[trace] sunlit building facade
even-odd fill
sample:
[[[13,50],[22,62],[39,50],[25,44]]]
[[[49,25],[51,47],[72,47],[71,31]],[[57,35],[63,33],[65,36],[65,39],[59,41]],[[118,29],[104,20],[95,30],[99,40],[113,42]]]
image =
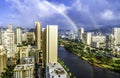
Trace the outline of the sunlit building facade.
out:
[[[46,63],[57,63],[57,51],[58,47],[57,49],[58,45],[58,26],[54,25],[47,25],[46,32]]]
[[[80,28],[78,31],[81,41],[83,38],[84,28]]]
[[[91,40],[92,36],[91,32],[86,32],[88,33],[84,33],[83,36],[83,40],[85,44],[90,45],[91,45]]]
[[[15,57],[14,48],[15,40],[13,28],[11,24],[10,24],[6,30],[2,32],[2,45],[4,45],[7,50],[7,58],[11,58],[10,57],[14,58]]]
[[[1,77],[1,73],[6,71],[3,69],[5,69],[7,65],[6,66],[7,61],[7,57],[5,47],[4,49],[3,45],[0,45],[0,75]]]
[[[17,45],[21,45],[22,43],[22,31],[20,27],[17,27],[16,32]]]
[[[94,47],[99,47],[97,48],[101,47],[105,47],[106,45],[106,36],[102,35],[98,35],[96,36],[92,36],[92,41],[91,46]]]
[[[41,26],[40,22],[35,22],[36,30],[36,41],[37,47],[40,51],[41,47]]]
[[[34,44],[35,40],[35,33],[33,32],[26,32],[26,39],[28,44]]]
[[[114,43],[116,46],[120,46],[120,28],[113,28],[112,33],[114,37]]]

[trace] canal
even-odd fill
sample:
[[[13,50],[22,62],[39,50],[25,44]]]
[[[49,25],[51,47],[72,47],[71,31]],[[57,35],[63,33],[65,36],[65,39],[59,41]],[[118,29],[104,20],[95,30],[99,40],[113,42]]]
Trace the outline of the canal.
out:
[[[120,78],[120,75],[118,74],[113,73],[109,71],[103,69],[96,66],[93,66],[88,63],[88,62],[81,59],[72,53],[69,52],[62,47],[59,46],[58,49],[58,55],[61,60],[64,61],[64,62],[69,69],[73,75],[74,76],[76,76],[76,78]]]

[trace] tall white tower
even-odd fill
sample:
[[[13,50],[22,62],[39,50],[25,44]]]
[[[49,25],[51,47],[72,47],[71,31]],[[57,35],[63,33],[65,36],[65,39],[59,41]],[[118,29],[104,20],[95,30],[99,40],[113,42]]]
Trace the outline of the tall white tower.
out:
[[[82,41],[83,39],[84,28],[81,28],[78,30],[80,38]]]
[[[21,45],[22,43],[22,31],[20,27],[19,26],[16,30],[17,35],[16,33],[17,42],[17,45]]]
[[[40,22],[35,22],[36,30],[36,39],[37,49],[41,50],[41,27]]]
[[[112,32],[114,37],[114,44],[116,45],[120,45],[120,28],[113,28]]]

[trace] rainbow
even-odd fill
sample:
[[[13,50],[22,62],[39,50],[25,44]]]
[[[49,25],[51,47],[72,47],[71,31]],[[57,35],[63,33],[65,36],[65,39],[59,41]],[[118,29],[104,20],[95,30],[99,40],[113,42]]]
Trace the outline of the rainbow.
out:
[[[71,24],[75,30],[76,31],[78,31],[79,28],[78,28],[74,22],[75,21],[72,21],[70,17],[65,13],[61,11],[59,11],[59,10],[55,5],[51,3],[47,3],[47,4],[58,12]],[[90,18],[92,23],[93,23],[93,27],[98,29],[99,28],[95,25],[97,25],[96,22],[90,14],[90,13],[85,11],[86,15]]]
[[[59,11],[57,7],[53,4],[51,3],[47,3],[48,5],[58,12],[71,24],[75,30],[76,31],[78,31],[78,28],[75,24],[69,17],[68,15],[63,12]]]

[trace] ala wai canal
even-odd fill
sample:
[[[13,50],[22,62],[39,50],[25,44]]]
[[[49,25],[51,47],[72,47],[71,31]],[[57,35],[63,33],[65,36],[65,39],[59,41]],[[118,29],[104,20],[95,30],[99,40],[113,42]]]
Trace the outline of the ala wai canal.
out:
[[[113,73],[109,71],[103,69],[96,66],[93,66],[88,63],[88,62],[81,59],[72,53],[69,52],[62,47],[59,46],[58,49],[58,55],[60,59],[64,62],[69,69],[73,75],[74,76],[77,78],[120,78],[120,75],[118,74]]]

